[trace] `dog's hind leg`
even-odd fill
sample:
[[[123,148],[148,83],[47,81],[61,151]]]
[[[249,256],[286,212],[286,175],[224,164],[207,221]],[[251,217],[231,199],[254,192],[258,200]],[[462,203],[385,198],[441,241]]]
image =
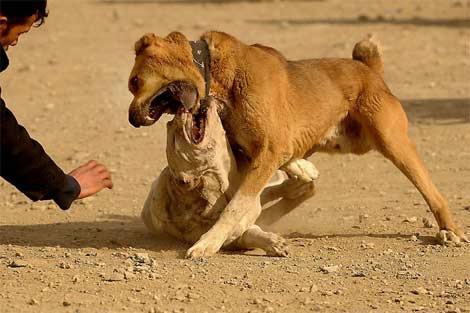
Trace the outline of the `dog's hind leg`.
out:
[[[372,139],[377,150],[390,160],[402,171],[421,193],[438,223],[441,231],[440,233],[444,240],[448,239],[453,242],[468,241],[463,231],[454,223],[450,209],[445,199],[439,192],[433,183],[422,161],[418,155],[414,144],[407,135],[407,119],[402,107],[398,100],[390,94],[381,94],[380,96],[370,97],[372,103],[366,104],[360,108],[361,119],[369,131]]]
[[[299,159],[291,162],[281,168],[287,172],[289,178],[276,185],[268,185],[263,191],[261,195],[261,205],[263,206],[267,203],[272,201],[279,200],[278,202],[263,208],[261,215],[257,220],[257,225],[271,225],[290,212],[315,194],[315,187],[314,183],[318,176],[318,171],[314,165],[309,161],[303,159]]]
[[[265,226],[273,224],[296,208],[315,194],[315,187],[314,182],[309,182],[309,183],[293,178],[287,180],[279,186],[277,192],[281,199],[275,203],[264,208],[256,222],[258,225]]]
[[[267,255],[272,256],[281,256],[283,257],[288,256],[288,247],[285,239],[278,235],[270,232],[266,232],[262,230],[259,226],[253,225],[242,234],[238,240],[231,247],[244,250],[249,249],[254,249],[259,248],[265,251]]]

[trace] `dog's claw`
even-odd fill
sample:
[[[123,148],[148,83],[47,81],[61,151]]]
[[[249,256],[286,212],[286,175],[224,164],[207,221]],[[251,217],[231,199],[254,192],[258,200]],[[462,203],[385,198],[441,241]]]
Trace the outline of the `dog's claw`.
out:
[[[287,244],[286,240],[279,236],[278,235],[275,242],[273,242],[272,246],[267,248],[266,251],[266,255],[276,257],[287,257],[289,254],[288,244]]]
[[[470,242],[464,233],[457,235],[454,231],[448,230],[443,230],[445,229],[441,230],[437,233],[436,237],[439,243],[443,245],[453,245],[460,246],[465,242]]]

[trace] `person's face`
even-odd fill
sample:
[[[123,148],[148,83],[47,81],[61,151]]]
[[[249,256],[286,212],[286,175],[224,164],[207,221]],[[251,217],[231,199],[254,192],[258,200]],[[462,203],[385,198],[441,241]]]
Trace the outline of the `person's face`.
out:
[[[20,35],[28,32],[31,28],[35,21],[36,21],[37,17],[36,15],[29,17],[24,23],[20,24],[15,24],[8,26],[8,21],[7,17],[0,15],[0,43],[3,48],[7,51],[9,46],[15,46],[18,42]]]

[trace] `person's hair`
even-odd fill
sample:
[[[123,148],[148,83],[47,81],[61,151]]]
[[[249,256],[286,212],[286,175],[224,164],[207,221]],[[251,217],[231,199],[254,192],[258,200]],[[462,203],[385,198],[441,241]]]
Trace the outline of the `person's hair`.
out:
[[[34,25],[36,27],[38,27],[44,23],[45,19],[48,15],[47,6],[47,0],[0,0],[0,14],[8,18],[8,22],[9,26],[23,23],[29,18],[34,15],[38,15]]]

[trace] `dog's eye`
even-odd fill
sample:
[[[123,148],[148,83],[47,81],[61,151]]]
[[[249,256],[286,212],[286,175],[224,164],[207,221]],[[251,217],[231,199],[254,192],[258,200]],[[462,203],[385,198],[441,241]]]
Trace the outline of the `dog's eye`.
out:
[[[137,76],[132,77],[129,83],[129,87],[132,92],[136,92],[139,88],[139,80]]]

